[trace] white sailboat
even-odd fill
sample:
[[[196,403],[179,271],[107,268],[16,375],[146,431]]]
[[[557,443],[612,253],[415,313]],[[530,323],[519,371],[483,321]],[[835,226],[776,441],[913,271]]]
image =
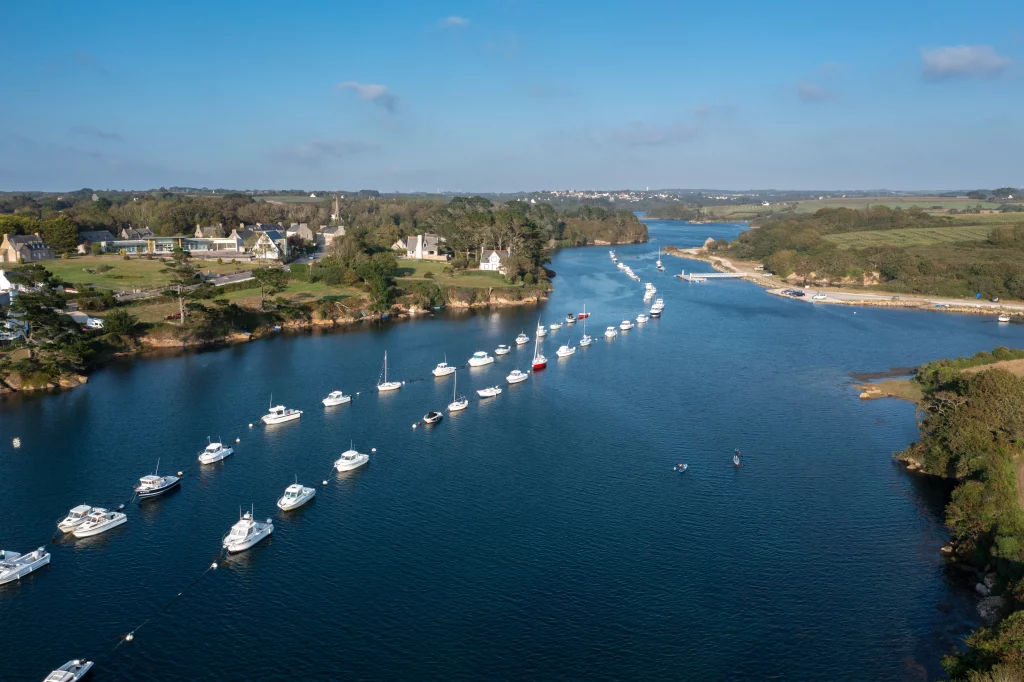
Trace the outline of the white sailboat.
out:
[[[378,382],[377,389],[380,392],[384,392],[397,390],[402,387],[402,383],[398,381],[388,381],[387,374],[387,354],[385,350],[383,368],[381,377]]]
[[[540,331],[544,329],[540,324],[540,320],[538,320],[538,327],[539,329],[537,337],[535,340],[535,352],[532,361],[532,368],[534,371],[545,368],[547,363],[547,359],[539,350],[539,341],[541,336]]]
[[[580,347],[585,347],[590,345],[592,341],[591,337],[586,333],[586,321],[590,315],[586,313],[586,304],[584,304],[584,309],[583,314],[579,316],[583,318],[583,334],[581,338],[579,343]]]
[[[468,399],[464,396],[456,398],[457,384],[457,373],[455,377],[455,382],[453,386],[453,401],[448,406],[449,412],[452,412],[464,410],[468,407],[469,403]]]
[[[659,271],[664,271],[663,262],[662,264],[661,255],[662,250],[659,246],[658,257],[656,261],[656,266]]]

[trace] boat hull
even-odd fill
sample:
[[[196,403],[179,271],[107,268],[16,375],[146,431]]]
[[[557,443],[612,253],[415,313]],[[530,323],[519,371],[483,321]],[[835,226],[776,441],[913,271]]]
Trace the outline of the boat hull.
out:
[[[443,368],[436,368],[432,370],[432,374],[436,377],[441,377],[450,375],[455,373],[457,368],[453,367],[447,367]]]
[[[268,415],[261,416],[261,421],[267,425],[276,425],[296,420],[300,418],[302,413],[299,411],[295,413],[286,415],[272,417]]]
[[[465,410],[469,404],[468,399],[463,401],[457,401],[449,404],[448,407],[449,412],[455,412]]]
[[[299,508],[311,501],[315,496],[316,490],[312,488],[308,488],[309,492],[305,493],[294,500],[287,500],[283,497],[278,500],[277,507],[283,511],[291,511]]]
[[[402,386],[400,382],[389,382],[385,384],[379,384],[377,387],[378,392],[388,392],[392,391],[399,390]]]
[[[50,555],[47,551],[39,554],[38,550],[28,555],[22,555],[12,562],[15,565],[8,569],[0,571],[0,585],[16,581],[42,567],[50,563]]]
[[[339,473],[356,469],[368,463],[368,456],[363,455],[365,457],[345,462],[336,461],[334,466],[335,470]]]
[[[211,464],[220,461],[233,454],[233,448],[226,448],[217,453],[209,455],[202,453],[199,455],[198,460],[201,464]]]
[[[179,487],[180,485],[180,478],[176,478],[174,481],[160,488],[147,488],[143,489],[137,487],[135,490],[140,499],[147,499],[157,497],[169,492]]]
[[[488,365],[493,364],[494,360],[493,358],[489,358],[485,360],[477,360],[471,359],[468,363],[470,367],[480,367]]]
[[[224,548],[230,553],[236,553],[244,551],[251,548],[271,535],[273,531],[273,525],[269,524],[262,529],[248,538],[240,542],[234,543],[230,543],[225,540],[223,544]]]
[[[323,405],[327,407],[335,406],[351,402],[351,396],[345,396],[342,398],[337,398],[333,399],[329,398],[326,398],[322,400]]]
[[[529,377],[529,375],[524,373],[520,375],[510,375],[506,377],[507,381],[510,385],[525,382]]]
[[[127,517],[122,514],[117,517],[99,526],[95,526],[87,528],[79,527],[73,533],[76,538],[82,538],[93,537],[101,534],[113,529],[126,523]]]

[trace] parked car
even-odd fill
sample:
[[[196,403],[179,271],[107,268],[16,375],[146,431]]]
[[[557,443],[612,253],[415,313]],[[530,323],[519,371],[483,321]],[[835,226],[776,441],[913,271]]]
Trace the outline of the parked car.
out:
[[[990,301],[996,303],[1000,301],[1000,298],[997,296],[990,298]]]
[[[105,327],[102,318],[96,318],[90,317],[86,319],[85,328],[91,330],[101,330]]]

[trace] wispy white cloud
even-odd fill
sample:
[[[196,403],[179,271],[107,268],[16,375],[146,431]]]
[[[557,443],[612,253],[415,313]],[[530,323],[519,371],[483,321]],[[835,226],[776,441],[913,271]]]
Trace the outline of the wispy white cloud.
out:
[[[469,19],[459,16],[449,16],[437,22],[441,28],[464,28],[470,23]]]
[[[812,103],[830,101],[836,99],[838,95],[835,91],[819,85],[808,82],[799,82],[797,89],[798,96],[801,101]]]
[[[921,48],[922,67],[925,77],[932,79],[963,78],[979,77],[986,78],[997,76],[1014,63],[1012,59],[998,54],[991,45],[960,45],[934,48]]]
[[[110,140],[122,140],[123,138],[119,133],[101,130],[95,126],[89,125],[77,125],[72,127],[69,131],[73,135],[97,139]]]
[[[302,144],[274,149],[269,153],[270,159],[314,166],[318,166],[328,161],[341,159],[355,155],[377,151],[380,146],[374,143],[355,140],[323,139],[312,140]]]
[[[629,126],[612,132],[609,138],[611,142],[619,145],[631,147],[653,147],[677,145],[692,140],[697,131],[696,126],[683,123],[677,123],[666,125],[658,125],[641,122],[633,122]]]
[[[397,108],[399,98],[384,85],[370,84],[363,84],[352,81],[339,83],[334,89],[339,92],[349,90],[355,93],[359,98],[370,102],[384,109],[390,113],[394,113]]]

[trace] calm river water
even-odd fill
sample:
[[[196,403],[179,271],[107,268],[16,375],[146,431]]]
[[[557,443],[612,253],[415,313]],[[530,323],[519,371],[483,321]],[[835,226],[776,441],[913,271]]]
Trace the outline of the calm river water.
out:
[[[607,342],[602,329],[640,312],[642,288],[615,269],[605,248],[566,250],[555,255],[556,292],[543,307],[467,314],[453,312],[346,333],[283,336],[223,350],[128,362],[95,373],[86,387],[0,406],[0,547],[23,552],[50,541],[57,519],[75,504],[113,506],[126,501],[137,478],[153,470],[187,472],[180,492],[127,508],[128,524],[91,540],[57,540],[51,565],[0,592],[0,678],[35,681],[71,657],[95,658],[94,680],[469,679],[920,680],[940,677],[939,658],[973,622],[971,599],[945,578],[940,558],[942,493],[893,465],[890,455],[917,437],[913,407],[897,401],[859,402],[846,374],[882,370],[1004,345],[1024,346],[1024,328],[981,317],[802,304],[769,296],[753,284],[730,280],[688,285],[669,274],[706,265],[666,257],[667,275],[653,269],[658,244],[698,245],[708,236],[733,238],[744,226],[652,222],[650,244],[618,248],[621,258],[657,286],[667,305],[664,317]],[[548,336],[549,368],[486,402],[472,391],[501,382],[512,368],[528,369],[529,345],[486,368],[459,371],[459,389],[473,398],[470,408],[431,428],[411,429],[412,422],[451,401],[453,381],[428,375],[445,354],[452,364],[533,331],[540,312],[549,323],[587,303],[595,343],[566,361],[553,359],[559,340],[579,336],[582,324]],[[277,525],[270,540],[203,575],[243,505]],[[294,477],[319,489],[315,501],[297,513],[280,514],[273,504]],[[209,437],[242,440],[228,461],[198,470],[194,458]],[[361,452],[377,449],[364,469],[339,477],[329,467],[351,441]],[[300,421],[272,428],[258,425],[272,394],[275,402],[306,410]],[[391,378],[410,380],[396,394],[373,394],[386,348]],[[361,393],[351,405],[324,410],[319,400],[332,389]],[[744,452],[741,468],[730,462],[735,446]],[[117,646],[124,633],[137,629],[134,641]],[[690,464],[686,475],[671,471],[678,461]]]

